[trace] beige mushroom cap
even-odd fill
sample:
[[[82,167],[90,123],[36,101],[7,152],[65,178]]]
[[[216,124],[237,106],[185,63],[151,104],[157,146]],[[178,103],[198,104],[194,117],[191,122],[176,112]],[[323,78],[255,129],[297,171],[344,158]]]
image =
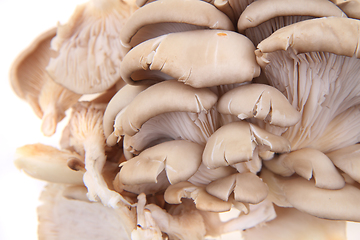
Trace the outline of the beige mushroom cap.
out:
[[[77,102],[80,97],[80,95],[69,90],[54,82],[47,73],[45,69],[51,57],[54,57],[58,54],[50,49],[50,41],[56,34],[56,28],[52,28],[38,36],[29,47],[20,54],[13,63],[10,72],[10,82],[13,89],[18,96],[28,102],[37,116],[42,119],[41,130],[45,136],[50,136],[55,133],[57,125],[65,116],[65,111]]]
[[[309,181],[301,177],[296,176],[292,177],[281,177],[275,175],[267,169],[263,168],[260,176],[269,187],[271,195],[274,195],[274,203],[280,206],[293,206],[299,210],[321,218],[352,221],[360,221],[360,210],[359,206],[360,196],[360,189],[347,183],[342,189],[334,190],[324,189],[316,187],[313,180]]]
[[[233,89],[223,95],[219,100],[217,105],[219,113],[226,114],[230,114],[238,116],[241,120],[253,117],[270,123],[271,124],[282,127],[288,127],[296,124],[301,119],[301,114],[293,108],[285,96],[277,89],[271,86],[260,84],[246,84]]]
[[[112,132],[115,120],[116,115],[132,101],[137,95],[148,87],[147,85],[142,85],[136,86],[130,85],[126,85],[118,91],[112,98],[109,103],[108,103],[104,113],[103,121],[103,125],[105,138],[108,138]],[[110,142],[110,138],[108,141]]]
[[[337,17],[341,17],[346,16],[336,5],[331,2],[327,0],[271,0],[273,1],[265,0],[257,0],[250,4],[244,11],[241,15],[238,21],[237,26],[239,32],[243,32],[245,29],[255,27],[260,24],[266,21],[276,17],[283,16],[303,16],[324,17],[333,16]]]
[[[118,136],[126,134],[131,136],[139,131],[143,123],[153,117],[163,113],[180,111],[181,112],[191,112],[198,113],[209,110],[217,101],[217,97],[213,92],[206,88],[200,89],[196,89],[173,80],[169,81],[166,81],[153,85],[137,95],[132,102],[117,115],[115,122],[115,131],[118,132]]]
[[[355,144],[348,147],[345,147],[325,154],[331,159],[331,160],[334,164],[337,167],[349,175],[351,178],[360,183],[360,144]]]
[[[201,159],[203,148],[204,147],[199,144],[184,140],[175,140],[161,143],[146,149],[137,156],[123,163],[120,173],[120,181],[124,184],[130,185],[135,184],[156,183],[158,175],[165,169],[168,179],[171,184],[175,184],[182,181],[185,181],[191,177],[197,170],[201,163]]]
[[[273,51],[292,49],[296,54],[308,52],[328,52],[351,57],[355,55],[358,58],[360,58],[359,36],[360,22],[354,19],[333,17],[324,18],[314,19],[296,23],[278,30],[269,37],[261,42],[257,47],[258,48],[255,52],[258,63],[262,66],[267,65],[266,53],[275,52]]]
[[[360,19],[360,1],[358,0],[347,0],[345,1],[344,1],[337,3],[337,5],[342,11],[346,13],[346,15],[350,18]]]
[[[212,195],[217,197],[225,201],[228,201],[230,195],[233,191],[235,201],[246,203],[256,204],[264,200],[267,196],[268,192],[268,188],[264,182],[254,173],[246,172],[248,173],[239,173],[228,176],[214,181],[206,186],[206,191]]]
[[[203,1],[193,0],[158,0],[146,5],[135,11],[126,23],[121,31],[120,40],[123,45],[133,47],[142,42],[152,38],[172,32],[177,32],[182,31],[193,30],[201,28],[208,29],[213,29],[234,30],[234,26],[227,16],[212,5]]]
[[[57,35],[52,41],[51,46],[60,54],[55,58],[51,59],[46,69],[54,81],[77,93],[82,94],[98,93],[110,88],[120,79],[120,68],[121,60],[127,51],[120,43],[118,39],[122,28],[128,18],[134,10],[134,5],[130,5],[123,1],[113,0],[92,0],[78,6],[72,16],[66,24],[58,26]]]
[[[73,159],[83,159],[78,153],[58,149],[53,147],[38,143],[39,144],[35,144],[27,145],[17,148],[15,155],[15,159],[14,163],[16,167],[22,170],[29,175],[35,178],[46,181],[50,182],[83,185],[83,172],[79,171],[75,171],[69,168],[66,161]]]
[[[197,209],[204,211],[221,212],[230,210],[232,205],[231,201],[224,201],[218,198],[207,193],[203,187],[199,187],[192,184],[188,182],[179,182],[179,183],[172,185],[168,187],[164,194],[165,201],[171,204],[179,204],[182,202],[181,198],[189,198],[194,200]]]
[[[290,143],[285,138],[270,133],[254,125],[244,121],[240,121],[227,124],[221,127],[211,135],[206,144],[203,154],[203,163],[209,168],[216,168],[222,166],[227,166],[252,159],[254,150],[257,145],[266,150],[270,150],[276,152],[290,152]]]
[[[225,84],[248,82],[260,75],[260,68],[257,64],[255,59],[254,52],[255,48],[250,40],[244,36],[235,32],[218,30],[196,30],[169,34],[145,41],[129,51],[124,58],[120,69],[121,75],[125,82],[131,84],[151,82],[156,82],[168,79],[174,79],[197,88],[215,86]]]
[[[295,240],[314,239],[321,240],[344,240],[348,239],[346,236],[346,221],[335,221],[318,218],[305,213],[301,212],[294,208],[283,208],[275,206],[276,217],[274,220],[247,230],[243,232],[244,240],[251,240],[257,239],[266,240],[290,240],[288,239]]]
[[[315,186],[320,188],[333,189],[340,189],[345,186],[345,181],[329,158],[323,153],[315,149],[309,148],[302,148],[302,149],[283,154],[269,161],[265,161],[263,162],[266,167],[275,173],[279,174],[283,176],[290,176],[296,172],[299,175],[303,177],[308,180],[314,177],[315,181]]]

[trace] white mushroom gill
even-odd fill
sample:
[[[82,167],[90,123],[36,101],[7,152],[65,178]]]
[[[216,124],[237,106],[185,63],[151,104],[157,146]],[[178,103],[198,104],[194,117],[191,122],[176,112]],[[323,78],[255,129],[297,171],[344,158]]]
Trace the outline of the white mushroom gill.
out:
[[[50,60],[48,71],[55,81],[70,80],[64,86],[82,93],[97,92],[101,94],[123,78],[126,83],[111,99],[76,104],[62,140],[60,153],[74,150],[79,157],[51,162],[33,157],[21,157],[21,165],[43,171],[32,176],[42,178],[58,168],[57,182],[68,183],[60,175],[83,176],[83,182],[87,189],[72,185],[52,189],[67,198],[60,196],[45,201],[57,201],[71,207],[76,199],[92,213],[100,211],[120,225],[114,229],[122,234],[115,233],[110,239],[199,239],[220,238],[224,234],[236,232],[251,240],[267,232],[274,232],[274,238],[279,239],[296,235],[301,228],[305,232],[303,240],[324,237],[329,226],[340,239],[346,239],[345,229],[346,221],[359,221],[359,145],[359,106],[360,101],[359,76],[359,20],[347,18],[343,11],[332,2],[327,0],[301,1],[264,0],[224,1],[174,0],[136,1],[141,7],[136,11],[135,1],[93,0],[78,8],[68,25],[60,26],[52,44],[65,57]],[[222,219],[220,214],[235,209],[237,214],[230,219]],[[266,76],[266,84],[254,83],[261,70]],[[251,32],[263,32],[260,38],[251,38]],[[271,231],[288,227],[286,233]],[[88,13],[95,13],[88,22],[85,18]],[[234,30],[237,24],[239,31],[245,31],[248,37]],[[115,20],[109,20],[110,13],[115,13]],[[93,210],[87,199],[95,201]],[[91,229],[86,228],[86,237],[91,235]],[[83,212],[76,211],[81,222]],[[312,4],[319,4],[326,7],[314,8]],[[44,204],[56,211],[54,204]],[[272,29],[260,30],[270,24]],[[94,228],[93,239],[99,233]]]

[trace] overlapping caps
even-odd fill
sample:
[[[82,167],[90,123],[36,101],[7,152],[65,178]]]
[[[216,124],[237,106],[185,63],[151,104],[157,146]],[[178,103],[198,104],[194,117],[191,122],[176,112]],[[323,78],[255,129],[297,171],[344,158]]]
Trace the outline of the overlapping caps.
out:
[[[17,94],[28,101],[43,122],[43,132],[48,135],[54,132],[66,109],[73,106],[69,124],[64,130],[60,150],[37,144],[19,148],[16,165],[33,176],[57,184],[49,185],[42,197],[49,202],[39,209],[39,216],[48,219],[60,219],[54,212],[64,208],[63,223],[50,226],[59,234],[68,229],[80,236],[79,230],[64,226],[67,218],[78,218],[86,222],[95,217],[93,211],[102,212],[104,229],[114,221],[119,223],[112,230],[114,239],[202,239],[236,231],[242,232],[244,239],[309,239],[315,236],[325,239],[346,239],[346,221],[360,221],[360,141],[359,37],[359,1],[333,2],[326,0],[294,0],[220,1],[179,0],[135,1],[102,0],[90,2],[79,7],[68,23],[43,35],[16,61],[12,70],[12,84]],[[89,102],[79,101],[80,96],[100,92],[99,97]],[[40,222],[40,231],[47,235],[47,223]],[[227,211],[236,213],[231,217],[223,218]],[[83,226],[90,231],[97,232],[91,227]]]

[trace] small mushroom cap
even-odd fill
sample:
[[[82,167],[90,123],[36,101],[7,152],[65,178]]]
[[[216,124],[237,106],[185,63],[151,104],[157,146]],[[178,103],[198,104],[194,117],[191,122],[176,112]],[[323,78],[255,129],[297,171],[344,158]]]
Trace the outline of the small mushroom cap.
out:
[[[164,168],[170,184],[175,184],[178,182],[185,181],[191,177],[196,172],[200,165],[203,148],[203,146],[189,141],[181,140],[175,140],[158,144],[141,152],[140,155],[133,158],[123,163],[120,173],[120,180],[123,184],[132,185],[130,184],[157,183],[157,177]]]
[[[301,114],[293,108],[285,96],[277,89],[271,86],[260,84],[246,84],[233,89],[223,95],[219,100],[217,106],[219,112],[223,114],[230,114],[235,115],[242,120],[253,117],[270,123],[271,124],[282,127],[288,127],[296,124],[301,119]]]
[[[296,176],[292,177],[283,177],[277,176],[265,168],[263,168],[260,176],[269,187],[271,193],[278,199],[284,198],[280,204],[280,206],[287,201],[290,205],[302,211],[321,218],[352,221],[360,221],[360,210],[359,206],[360,196],[360,189],[347,183],[342,189],[334,190],[324,189],[316,187],[313,180],[309,181],[301,177]]]
[[[46,69],[54,81],[62,85],[75,93],[84,94],[99,93],[112,87],[120,79],[120,68],[121,60],[128,50],[121,45],[118,39],[123,25],[134,9],[134,5],[128,5],[125,1],[111,0],[105,0],[101,1],[93,0],[78,6],[72,16],[66,24],[58,26],[57,35],[52,41],[51,46],[60,54],[55,58],[51,59]]]
[[[174,112],[178,111],[183,112],[190,112],[199,113],[202,111],[207,111],[217,102],[217,96],[210,90],[205,88],[201,89],[196,89],[173,80],[169,81],[166,81],[153,85],[137,95],[131,103],[117,115],[115,122],[115,130],[119,131],[120,135],[127,134],[131,136],[139,131],[143,123],[155,116],[168,112]]]
[[[234,30],[234,26],[227,16],[212,5],[203,1],[193,0],[159,0],[146,5],[134,12],[122,29],[120,37],[121,43],[125,46],[129,46],[133,47],[142,42],[152,38],[172,32],[192,30],[201,28],[210,29]]]
[[[253,44],[249,39],[242,35],[231,31],[211,30],[197,30],[164,35],[144,42],[131,49],[124,58],[120,69],[122,78],[129,84],[134,84],[144,82],[157,82],[161,80],[174,79],[197,88],[208,87],[220,85],[247,82],[260,75],[260,68],[257,64],[254,55],[254,48]]]
[[[327,0],[274,0],[270,1],[266,0],[257,0],[250,4],[244,11],[241,15],[238,21],[237,26],[239,32],[243,32],[245,29],[255,27],[260,24],[266,21],[276,17],[283,16],[303,16],[324,17],[328,17],[332,16],[339,17],[347,17],[336,5],[331,2]]]
[[[266,53],[275,52],[273,51],[292,49],[296,54],[308,52],[328,52],[351,57],[355,55],[358,59],[360,57],[359,36],[360,22],[354,19],[333,17],[313,19],[296,23],[278,30],[269,37],[261,42],[257,47],[258,48],[255,52],[258,63],[262,66],[268,62],[266,59]]]
[[[35,178],[46,181],[51,182],[57,183],[76,184],[83,185],[83,172],[79,171],[75,171],[71,169],[67,166],[67,161],[73,159],[82,159],[82,157],[75,153],[58,149],[50,146],[37,143],[39,144],[32,144],[23,146],[17,149],[15,155],[15,159],[14,163],[17,168],[22,170],[29,175]]]
[[[360,144],[356,144],[348,147],[345,147],[325,154],[331,159],[331,160],[335,165],[337,167],[346,173],[353,179],[360,183]]]
[[[254,125],[244,121],[239,122],[232,122],[221,127],[211,135],[206,144],[203,154],[203,163],[209,168],[216,168],[222,166],[227,166],[252,159],[254,150],[257,144],[264,150],[271,150],[275,152],[290,152],[290,143],[285,138],[270,133]]]
[[[235,201],[246,203],[256,204],[264,200],[267,196],[268,192],[268,188],[264,182],[254,173],[246,172],[248,173],[239,173],[228,176],[224,178],[218,179],[206,186],[206,191],[212,195],[217,197],[225,201],[228,201],[230,194],[234,191],[234,197]]]
[[[182,198],[190,198],[194,200],[197,209],[204,211],[220,212],[227,211],[231,210],[232,203],[230,202],[224,201],[218,198],[207,193],[204,188],[196,186],[188,182],[179,182],[179,183],[172,185],[168,187],[164,194],[165,201],[171,204],[180,204]]]
[[[315,181],[315,186],[320,188],[333,189],[340,189],[345,186],[345,181],[329,158],[323,153],[315,149],[311,148],[304,148],[299,150],[293,151],[289,153],[280,155],[280,156],[268,161],[263,162],[266,167],[275,173],[279,174],[283,176],[290,176],[295,172],[299,175],[303,177],[308,180],[314,177]]]
[[[116,115],[132,101],[137,95],[148,87],[147,85],[142,85],[136,86],[130,85],[126,85],[118,91],[112,98],[109,103],[108,103],[104,113],[103,121],[103,125],[105,138],[108,138],[112,132],[113,131],[113,127]]]

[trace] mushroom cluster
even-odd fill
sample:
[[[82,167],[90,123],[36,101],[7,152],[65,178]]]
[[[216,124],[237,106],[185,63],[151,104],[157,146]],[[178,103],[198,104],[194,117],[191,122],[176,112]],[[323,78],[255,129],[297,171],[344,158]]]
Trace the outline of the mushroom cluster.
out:
[[[68,23],[44,33],[16,59],[11,70],[11,83],[16,94],[28,102],[42,122],[43,135],[51,136],[67,111],[71,112],[58,148],[36,143],[18,148],[15,165],[33,177],[50,182],[40,197],[44,204],[38,208],[40,239],[215,239],[234,232],[242,239],[346,239],[346,225],[349,221],[360,222],[360,87],[358,83],[360,67],[360,4],[358,0],[339,1],[317,0],[159,0],[155,1],[127,0],[92,0],[77,7]],[[95,93],[88,101],[83,98]]]

